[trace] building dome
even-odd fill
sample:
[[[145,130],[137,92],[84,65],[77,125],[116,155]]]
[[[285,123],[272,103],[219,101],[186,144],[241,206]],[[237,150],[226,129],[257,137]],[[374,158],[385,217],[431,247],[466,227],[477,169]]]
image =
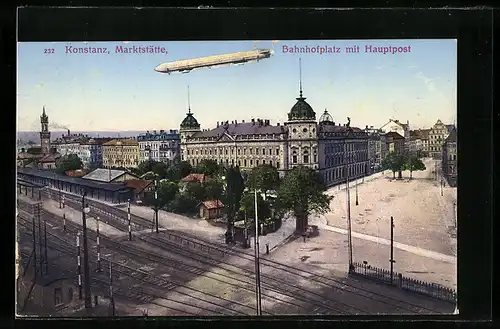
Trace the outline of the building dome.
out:
[[[306,98],[302,97],[302,92],[300,96],[297,100],[296,104],[294,105],[288,114],[288,120],[315,120],[316,118],[316,114],[312,108],[305,100]]]
[[[322,124],[334,125],[333,117],[327,112],[326,108],[324,112],[319,119],[319,123]]]
[[[200,128],[200,124],[198,122],[194,117],[190,110],[185,118],[181,123],[180,126],[181,129],[198,129]]]

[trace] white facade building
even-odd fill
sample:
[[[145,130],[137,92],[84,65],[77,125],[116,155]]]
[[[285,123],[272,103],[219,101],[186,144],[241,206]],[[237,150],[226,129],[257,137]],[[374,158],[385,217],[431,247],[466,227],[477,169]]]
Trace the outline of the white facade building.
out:
[[[155,131],[146,133],[138,136],[137,140],[139,144],[139,161],[153,160],[158,162],[162,162],[169,164],[177,161],[180,157],[180,136],[178,130],[171,130],[167,131],[161,130],[159,132]]]

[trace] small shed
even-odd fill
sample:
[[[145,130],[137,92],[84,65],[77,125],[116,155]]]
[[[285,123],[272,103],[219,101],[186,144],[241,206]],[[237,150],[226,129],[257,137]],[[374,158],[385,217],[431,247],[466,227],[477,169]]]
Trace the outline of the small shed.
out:
[[[152,180],[136,179],[126,180],[126,186],[133,189],[134,193],[134,199],[139,202],[140,202],[144,201],[145,193],[150,192],[154,190],[154,185]]]
[[[224,205],[220,200],[208,200],[200,203],[200,217],[206,219],[213,219],[221,217],[223,211]]]

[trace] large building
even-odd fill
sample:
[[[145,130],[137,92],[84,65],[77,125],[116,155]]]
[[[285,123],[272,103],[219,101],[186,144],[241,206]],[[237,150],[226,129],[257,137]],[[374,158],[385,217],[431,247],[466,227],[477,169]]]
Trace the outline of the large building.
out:
[[[178,130],[170,130],[168,131],[160,130],[158,134],[157,130],[152,132],[148,131],[144,134],[139,135],[137,138],[139,145],[140,161],[152,160],[169,164],[180,159],[180,136]]]
[[[288,113],[288,121],[282,124],[278,123],[274,125],[268,119],[252,119],[248,122],[236,120],[217,122],[215,128],[202,130],[199,123],[195,118],[189,106],[187,115],[180,125],[181,151],[181,159],[187,161],[194,166],[198,165],[202,159],[212,159],[223,165],[238,165],[244,171],[263,164],[273,165],[283,175],[286,171],[300,165],[319,171],[323,177],[327,185],[333,185],[345,181],[346,177],[345,166],[349,167],[349,177],[356,178],[367,174],[369,167],[367,134],[358,128],[350,127],[350,122],[344,125],[336,124],[326,109],[317,122],[316,113],[303,96],[301,85],[299,95],[295,104]]]
[[[450,186],[456,186],[457,180],[457,140],[456,129],[453,129],[445,140],[443,147],[442,163],[443,175],[447,180]]]
[[[58,152],[62,155],[76,154],[82,161],[84,168],[94,168],[102,166],[102,144],[111,140],[111,138],[92,138],[87,135],[79,134],[71,134],[68,129],[68,134],[61,137],[52,142],[57,149]]]
[[[408,119],[406,124],[402,123],[398,120],[394,119],[390,119],[388,120],[390,121],[383,125],[380,129],[383,133],[395,132],[404,137],[404,148],[407,152],[409,150],[410,142],[410,128]]]
[[[381,164],[383,159],[382,154],[383,146],[386,142],[385,140],[385,136],[380,129],[374,129],[372,125],[371,127],[366,126],[365,131],[368,137],[368,149],[369,169],[369,173],[378,172],[381,168]]]
[[[110,141],[103,144],[102,149],[103,166],[107,168],[136,168],[139,163],[139,145],[136,139],[116,139],[111,141]]]
[[[445,125],[438,119],[434,126],[430,129],[429,134],[429,156],[437,159],[441,158],[442,154],[442,147],[445,140],[453,129],[455,125]]]
[[[40,147],[31,147],[27,149],[21,148],[21,152],[17,156],[17,165],[20,167],[27,167],[45,169],[53,169],[56,167],[56,163],[60,157],[60,155],[55,148],[51,146],[50,136],[50,132],[48,129],[49,123],[49,119],[45,111],[45,107],[43,107],[43,111],[40,117],[41,126],[40,137]]]

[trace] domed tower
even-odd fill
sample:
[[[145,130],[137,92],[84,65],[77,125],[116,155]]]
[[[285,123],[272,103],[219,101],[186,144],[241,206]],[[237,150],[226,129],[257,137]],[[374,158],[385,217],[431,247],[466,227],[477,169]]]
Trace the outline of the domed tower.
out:
[[[50,132],[48,129],[49,121],[45,111],[45,107],[43,107],[43,111],[41,117],[40,115],[41,128],[40,135],[41,149],[41,153],[44,154],[49,154],[50,152]]]
[[[188,112],[183,120],[180,125],[180,130],[179,130],[181,145],[181,158],[183,161],[187,160],[187,144],[192,136],[197,132],[201,132],[200,125],[193,115],[191,111],[190,105],[189,86],[188,89]]]
[[[296,166],[301,165],[310,167],[312,169],[318,169],[318,140],[317,129],[316,114],[312,107],[305,101],[306,99],[303,95],[302,87],[301,62],[299,58],[299,69],[300,73],[299,86],[299,96],[296,103],[292,108],[288,114],[288,120],[285,124],[288,131],[289,146],[288,159],[288,168],[291,169]]]

